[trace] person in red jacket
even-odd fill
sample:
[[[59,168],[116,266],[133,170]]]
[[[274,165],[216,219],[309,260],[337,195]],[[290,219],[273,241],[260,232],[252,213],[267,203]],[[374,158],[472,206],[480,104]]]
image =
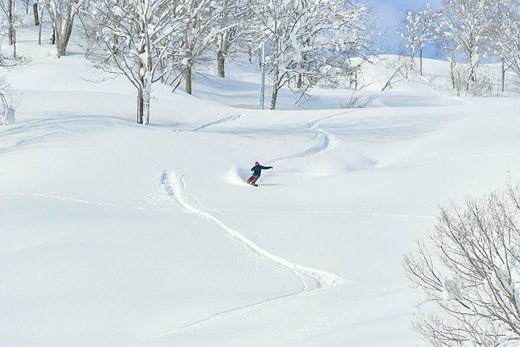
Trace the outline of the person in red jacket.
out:
[[[253,171],[253,174],[247,179],[247,183],[254,184],[256,184],[257,181],[261,175],[261,171],[265,169],[273,169],[273,167],[271,166],[264,166],[260,165],[258,161],[256,163],[255,161],[255,166],[251,168],[251,171]]]

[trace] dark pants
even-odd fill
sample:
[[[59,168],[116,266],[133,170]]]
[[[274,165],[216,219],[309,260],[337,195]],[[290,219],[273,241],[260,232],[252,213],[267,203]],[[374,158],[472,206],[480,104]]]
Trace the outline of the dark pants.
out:
[[[260,176],[254,175],[252,175],[249,179],[248,177],[247,183],[256,183],[256,182]]]

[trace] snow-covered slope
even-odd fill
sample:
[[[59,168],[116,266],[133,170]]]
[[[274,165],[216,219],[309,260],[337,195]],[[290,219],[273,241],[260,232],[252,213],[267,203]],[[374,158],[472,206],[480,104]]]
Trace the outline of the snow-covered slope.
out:
[[[454,98],[431,80],[445,73],[443,63],[427,61],[425,79],[401,82],[385,93],[369,90],[359,93],[373,101],[364,109],[339,109],[350,92],[312,90],[313,98],[302,105],[293,105],[294,96],[288,91],[283,92],[279,111],[257,111],[260,78],[254,67],[234,65],[225,80],[199,75],[192,97],[159,85],[155,86],[150,127],[138,126],[134,120],[135,93],[123,78],[109,79],[98,71],[92,70],[80,53],[54,59],[51,45],[37,46],[33,28],[20,31],[19,52],[33,58],[23,68],[4,73],[17,94],[17,123],[0,129],[0,346],[413,346],[420,340],[410,329],[413,307],[422,293],[410,288],[401,268],[402,253],[414,250],[414,241],[433,227],[439,205],[504,187],[508,173],[514,181],[520,178],[519,98],[471,99]],[[262,175],[258,189],[243,183],[255,161],[275,167]]]

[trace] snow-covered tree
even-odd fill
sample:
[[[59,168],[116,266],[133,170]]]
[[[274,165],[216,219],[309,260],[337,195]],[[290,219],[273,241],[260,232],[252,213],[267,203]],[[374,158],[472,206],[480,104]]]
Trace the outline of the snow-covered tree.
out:
[[[25,10],[26,15],[27,14],[29,13],[29,9],[30,5],[32,2],[32,0],[22,0],[22,3]]]
[[[2,125],[6,126],[9,124],[8,121],[8,103],[4,94],[0,90],[0,116],[2,119]]]
[[[439,31],[444,35],[447,40],[451,40],[456,44],[457,50],[464,58],[463,62],[467,65],[466,82],[466,91],[469,92],[472,84],[477,81],[477,70],[488,49],[493,18],[490,14],[494,13],[494,8],[497,0],[444,0],[443,3],[444,8],[440,23]]]
[[[217,3],[217,14],[215,24],[217,31],[215,41],[217,53],[217,72],[219,77],[225,77],[225,65],[226,59],[234,46],[238,45],[239,41],[246,35],[251,33],[250,17],[251,12],[247,10],[249,2],[248,0],[219,0]]]
[[[317,79],[332,80],[338,81],[334,76],[348,77],[348,84],[358,83],[357,79],[360,74],[360,68],[361,64],[370,60],[370,58],[378,53],[375,48],[376,42],[381,34],[376,32],[376,24],[372,9],[363,3],[354,3],[348,0],[338,0],[329,5],[329,16],[332,21],[331,29],[325,29],[321,31],[321,35],[317,40],[319,49],[316,55],[316,62],[324,61],[324,65],[320,67],[321,74],[318,74]],[[351,58],[359,58],[360,63],[353,64]]]
[[[457,74],[457,46],[455,42],[446,37],[448,36],[440,35],[436,41],[436,44],[440,51],[444,52],[445,57],[449,64],[450,68],[450,72],[451,88],[457,91],[457,95],[460,96],[461,90],[459,80]]]
[[[4,79],[5,78],[0,78],[0,123],[5,126],[14,123],[14,110],[11,105],[10,99],[10,95],[12,93],[8,84]],[[0,64],[0,68],[4,69],[10,67],[9,65],[4,65],[3,59]]]
[[[442,209],[435,229],[428,238],[420,242],[416,253],[404,256],[404,264],[407,274],[411,281],[425,292],[429,314],[420,315],[414,327],[434,346],[520,346],[520,184],[515,187],[510,184],[505,191],[491,194],[482,199],[467,199],[465,207],[454,206]]]
[[[272,71],[273,85],[270,108],[274,110],[276,106],[278,94],[281,88],[299,75],[303,74],[302,64],[309,52],[314,49],[311,42],[320,30],[320,26],[316,26],[320,13],[318,9],[317,2],[304,0],[289,1],[285,0],[268,0],[258,8],[257,17],[261,33],[265,35],[263,39],[268,51],[269,66]]]
[[[78,13],[85,0],[41,0],[45,6],[51,19],[53,27],[54,39],[56,46],[57,57],[59,58],[66,54],[68,44],[73,30],[75,17]]]
[[[0,0],[0,8],[8,20],[5,21],[7,28],[7,34],[9,45],[13,46],[13,56],[16,57],[16,32],[14,24],[16,16],[15,11],[15,4],[14,0]]]
[[[502,92],[505,88],[505,73],[507,69],[512,68],[520,77],[520,2],[517,0],[505,0],[497,4],[497,9],[494,18],[492,28],[492,41],[491,45],[494,55],[499,57],[502,63]]]
[[[428,4],[417,11],[406,11],[407,15],[405,19],[401,23],[398,33],[406,42],[406,46],[409,51],[410,61],[412,69],[414,65],[414,59],[416,55],[416,50],[419,50],[420,66],[420,73],[422,76],[423,70],[423,56],[424,48],[436,38],[436,23],[441,14],[437,11],[433,10],[430,4]]]
[[[271,109],[275,109],[279,92],[282,87],[293,81],[307,80],[308,84],[335,74],[339,71],[337,67],[348,69],[350,56],[362,56],[364,51],[370,46],[370,40],[373,36],[371,24],[367,17],[368,7],[353,5],[350,1],[344,0],[271,0],[269,1],[260,1],[255,10],[258,32],[262,34],[259,41],[266,44],[269,62],[268,63],[273,81],[273,90],[271,100]]]
[[[102,68],[109,71],[124,74],[137,90],[137,123],[142,124],[149,124],[150,98],[152,83],[160,79],[163,60],[169,51],[173,33],[177,30],[173,25],[173,18],[172,11],[180,8],[171,8],[171,2],[167,0],[98,0],[93,2],[81,12],[81,17],[85,31],[93,47],[90,57]]]
[[[182,4],[183,8],[190,10],[186,15],[178,18],[182,20],[183,24],[181,29],[183,34],[182,47],[180,51],[176,52],[178,58],[180,58],[183,66],[184,74],[186,85],[186,93],[192,94],[192,80],[193,68],[198,61],[200,61],[208,51],[219,32],[217,25],[217,20],[222,12],[227,10],[226,8],[208,0],[178,0],[176,3]]]

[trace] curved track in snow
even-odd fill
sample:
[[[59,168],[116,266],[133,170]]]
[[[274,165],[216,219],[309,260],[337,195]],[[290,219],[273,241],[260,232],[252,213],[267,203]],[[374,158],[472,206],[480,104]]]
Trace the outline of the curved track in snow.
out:
[[[301,128],[306,129],[311,129],[315,131],[314,139],[321,139],[318,143],[312,147],[302,152],[282,157],[276,158],[270,161],[272,163],[289,159],[302,158],[314,156],[321,154],[327,151],[331,150],[340,146],[343,141],[337,136],[327,131],[320,128],[319,125],[323,123],[332,118],[346,114],[347,112],[343,112],[341,113],[335,114],[327,116],[311,121],[306,122],[301,125]]]
[[[237,241],[240,246],[269,261],[288,269],[301,279],[303,289],[301,291],[311,290],[316,288],[336,286],[342,285],[346,283],[346,279],[338,275],[321,270],[306,267],[292,263],[263,249],[250,240],[244,235],[226,225],[212,215],[199,209],[188,203],[184,197],[185,193],[184,188],[180,180],[173,170],[170,173],[164,172],[161,179],[168,194],[185,210],[198,215],[202,218],[206,219],[214,224],[224,232],[228,236]]]
[[[239,246],[279,266],[285,267],[297,276],[300,280],[302,284],[302,288],[295,292],[284,295],[274,298],[230,309],[210,316],[178,328],[172,331],[152,337],[140,343],[145,343],[180,333],[188,329],[197,327],[227,318],[231,318],[238,315],[250,312],[252,310],[259,309],[271,304],[299,295],[307,294],[319,288],[339,286],[346,284],[348,280],[340,276],[321,270],[306,267],[290,262],[263,249],[250,240],[245,236],[237,231],[227,226],[214,216],[195,207],[185,200],[185,189],[182,178],[177,176],[173,170],[170,172],[165,171],[162,175],[161,181],[170,197],[182,208],[203,218],[214,224],[220,229],[229,237],[236,241]]]

